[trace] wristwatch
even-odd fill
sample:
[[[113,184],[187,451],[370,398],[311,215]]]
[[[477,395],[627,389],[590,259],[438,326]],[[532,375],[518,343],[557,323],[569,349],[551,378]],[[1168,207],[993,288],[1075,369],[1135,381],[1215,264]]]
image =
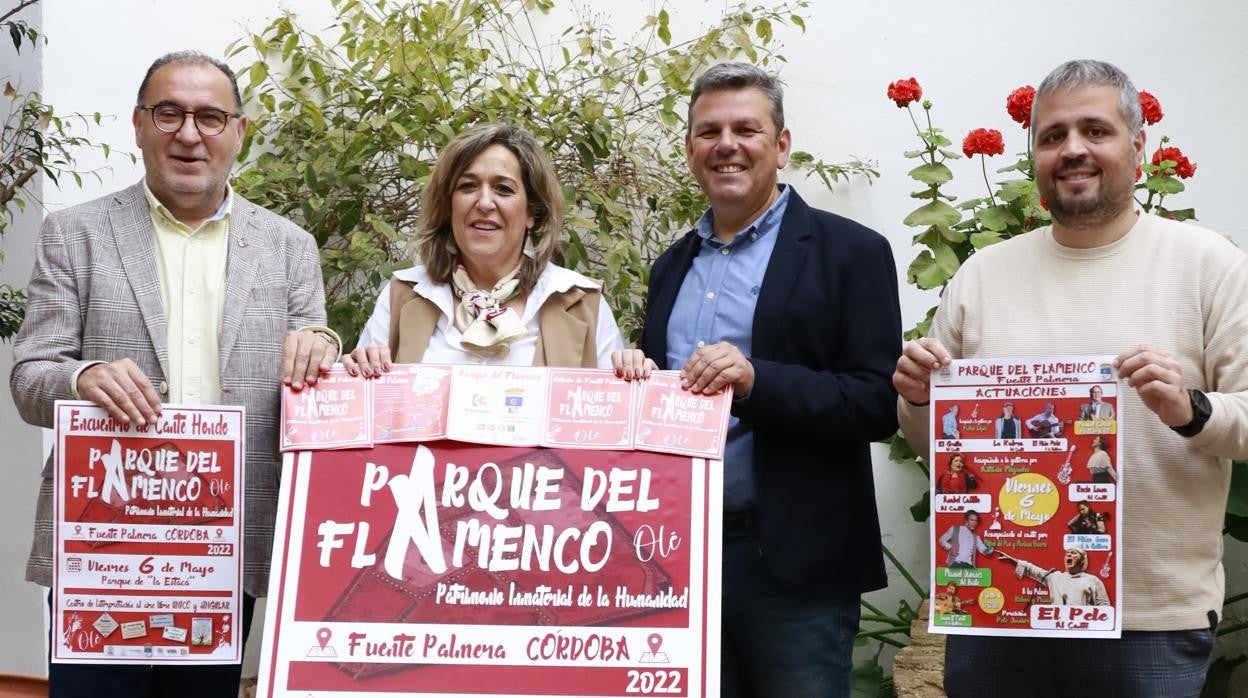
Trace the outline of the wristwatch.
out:
[[[1188,389],[1193,415],[1192,421],[1182,426],[1171,427],[1173,431],[1184,437],[1193,437],[1201,432],[1212,414],[1212,407],[1208,398],[1202,391],[1195,389]]]

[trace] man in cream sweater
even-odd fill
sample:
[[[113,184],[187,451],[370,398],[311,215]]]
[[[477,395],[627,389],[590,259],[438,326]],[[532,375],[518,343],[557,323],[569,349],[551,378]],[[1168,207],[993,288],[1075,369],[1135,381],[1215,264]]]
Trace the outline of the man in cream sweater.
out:
[[[1146,151],[1137,91],[1123,72],[1103,62],[1069,61],[1052,72],[1036,91],[1032,127],[1037,184],[1052,213],[1053,224],[982,250],[969,259],[946,289],[927,338],[907,344],[892,379],[899,393],[899,418],[906,437],[920,454],[928,451],[929,374],[954,358],[1086,353],[1112,354],[1126,388],[1120,398],[1128,440],[1121,469],[1130,472],[1122,522],[1124,630],[1122,640],[950,636],[946,653],[946,689],[949,696],[1039,695],[1197,696],[1201,691],[1224,594],[1221,527],[1230,477],[1230,459],[1248,457],[1248,305],[1248,257],[1224,238],[1207,230],[1137,212],[1133,205],[1134,172]],[[1023,318],[1001,297],[1046,297],[1045,308]]]

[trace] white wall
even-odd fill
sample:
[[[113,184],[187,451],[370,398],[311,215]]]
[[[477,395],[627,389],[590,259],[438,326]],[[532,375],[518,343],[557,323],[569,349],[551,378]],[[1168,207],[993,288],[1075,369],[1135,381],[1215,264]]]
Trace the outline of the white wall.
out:
[[[1248,103],[1243,96],[1248,60],[1248,7],[1235,0],[1202,0],[1186,4],[1154,0],[1090,3],[1079,0],[965,0],[957,4],[896,0],[870,3],[818,3],[807,11],[807,33],[784,32],[788,117],[796,146],[835,161],[853,156],[878,160],[883,176],[877,183],[854,182],[826,195],[815,183],[788,176],[814,204],[853,217],[885,234],[893,244],[902,279],[905,325],[912,325],[936,299],[904,285],[904,270],[914,255],[910,231],[899,222],[913,206],[907,172],[914,164],[900,155],[916,143],[907,116],[884,97],[888,82],[915,75],[936,105],[935,120],[957,142],[972,127],[994,127],[1006,134],[1009,154],[1024,149],[1023,132],[1004,112],[1005,95],[1018,85],[1037,84],[1049,69],[1068,58],[1097,57],[1116,63],[1161,100],[1167,118],[1149,131],[1150,152],[1161,134],[1169,134],[1200,167],[1180,201],[1196,208],[1203,224],[1231,235],[1248,248],[1248,225],[1237,206],[1238,165],[1248,153],[1248,130],[1241,127]],[[307,26],[328,25],[327,0],[221,0],[205,5],[144,0],[61,0],[44,7],[44,25],[52,40],[42,66],[47,99],[63,110],[99,111],[119,117],[93,134],[116,147],[134,149],[128,118],[138,83],[149,61],[167,51],[194,47],[217,55],[247,27],[257,30],[285,6],[314,19]],[[925,529],[912,523],[908,509],[925,485],[915,472],[890,463],[881,452],[877,458],[877,488],[886,541],[916,573],[926,565]],[[20,569],[29,528],[27,488],[15,494],[4,488],[15,543],[5,542],[0,568],[7,590]],[[47,193],[51,209],[72,204],[137,181],[142,170],[114,158],[114,172],[102,185]],[[583,4],[614,20],[617,36],[628,37],[641,16],[653,10],[651,3],[620,0]],[[671,3],[676,31],[714,16],[731,3],[690,1]],[[977,163],[958,162],[955,191],[965,197],[982,195]],[[40,671],[37,657],[0,651],[0,671]],[[0,438],[31,447],[38,435],[13,423],[6,410]],[[1233,548],[1232,592],[1248,587],[1243,545]],[[27,596],[4,595],[0,616],[29,618]],[[890,590],[880,595],[884,608],[895,609],[893,594],[904,591],[904,582],[895,575]],[[10,268],[20,263],[17,240],[30,230],[9,237]],[[35,457],[11,465],[27,475],[36,469]],[[550,18],[540,26],[562,27],[562,18]],[[31,634],[11,631],[10,638]]]
[[[0,540],[0,617],[13,632],[0,633],[0,672],[19,670],[39,674],[44,663],[43,644],[39,639],[43,625],[44,599],[39,588],[24,581],[24,564],[29,548],[41,462],[42,443],[39,429],[23,424],[7,391],[7,377],[12,364],[11,343],[0,344],[0,374],[6,379],[0,400],[0,442],[5,450],[0,465],[4,485],[0,487],[0,507],[4,523]],[[29,207],[12,220],[0,245],[6,258],[0,268],[0,284],[6,283],[18,288],[26,286],[34,258],[34,240],[42,215],[38,200],[43,189],[39,178],[35,178],[34,196],[27,197]],[[23,41],[21,53],[16,53],[6,31],[0,38],[0,83],[7,79],[23,92],[40,89],[40,66],[42,50]],[[22,19],[37,29],[41,23],[41,9],[37,5],[24,10],[12,19]],[[8,116],[11,102],[0,99],[0,120]],[[0,3],[7,11],[9,3]]]

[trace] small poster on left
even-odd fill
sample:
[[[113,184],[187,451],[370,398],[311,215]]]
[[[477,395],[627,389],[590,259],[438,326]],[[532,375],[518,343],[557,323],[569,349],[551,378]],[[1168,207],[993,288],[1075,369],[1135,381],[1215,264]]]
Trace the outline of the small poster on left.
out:
[[[52,662],[63,663],[223,664],[239,662],[242,654],[241,627],[244,417],[243,407],[164,405],[157,421],[141,429],[116,420],[89,402],[57,401],[55,425],[53,628]]]

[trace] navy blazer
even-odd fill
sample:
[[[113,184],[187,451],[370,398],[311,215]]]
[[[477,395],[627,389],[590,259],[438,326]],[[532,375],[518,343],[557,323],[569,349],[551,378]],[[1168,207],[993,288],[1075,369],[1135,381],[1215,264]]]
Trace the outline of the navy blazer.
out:
[[[813,593],[856,594],[886,586],[869,445],[896,432],[896,395],[890,380],[901,351],[901,327],[896,270],[890,246],[881,235],[849,219],[810,207],[793,191],[761,287],[753,319],[752,349],[755,383],[748,398],[734,402],[733,414],[752,427],[755,437],[757,540],[771,574],[785,586]],[[668,321],[675,299],[702,241],[692,230],[661,255],[652,267],[642,342],[643,351],[663,368],[681,368],[666,365]]]

